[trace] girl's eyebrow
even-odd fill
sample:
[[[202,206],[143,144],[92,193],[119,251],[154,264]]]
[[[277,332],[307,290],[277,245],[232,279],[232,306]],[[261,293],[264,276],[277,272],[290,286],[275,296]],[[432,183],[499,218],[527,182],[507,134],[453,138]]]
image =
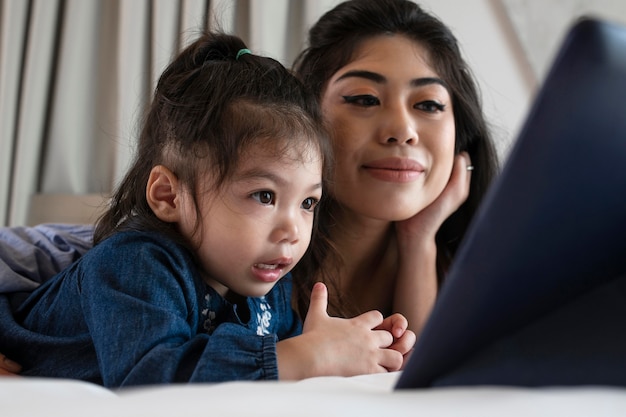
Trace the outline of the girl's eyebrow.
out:
[[[276,184],[281,186],[287,184],[288,181],[284,178],[280,176],[263,169],[252,169],[242,173],[235,178],[240,181],[252,181],[261,179],[265,179],[270,181]],[[314,191],[322,188],[322,183],[320,182],[312,185],[309,189],[309,191]]]
[[[250,181],[254,180],[265,179],[280,185],[287,183],[285,179],[267,170],[260,168],[253,168],[240,173],[236,178],[241,181]]]
[[[372,81],[379,84],[383,84],[387,82],[387,78],[380,74],[375,72],[364,70],[352,70],[343,74],[338,78],[337,78],[336,82],[349,78],[361,78]],[[424,77],[420,78],[415,78],[410,81],[410,86],[415,87],[419,87],[434,84],[439,84],[448,90],[447,84],[441,79],[437,77]]]

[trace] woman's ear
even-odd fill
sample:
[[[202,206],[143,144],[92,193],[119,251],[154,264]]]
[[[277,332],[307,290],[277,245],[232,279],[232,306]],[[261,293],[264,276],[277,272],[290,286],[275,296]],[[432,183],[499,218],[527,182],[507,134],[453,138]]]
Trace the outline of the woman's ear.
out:
[[[183,209],[181,204],[183,196],[181,194],[183,190],[175,174],[163,165],[158,165],[153,167],[150,173],[146,189],[146,197],[148,204],[156,216],[161,220],[170,223],[177,222],[183,217],[181,213]]]

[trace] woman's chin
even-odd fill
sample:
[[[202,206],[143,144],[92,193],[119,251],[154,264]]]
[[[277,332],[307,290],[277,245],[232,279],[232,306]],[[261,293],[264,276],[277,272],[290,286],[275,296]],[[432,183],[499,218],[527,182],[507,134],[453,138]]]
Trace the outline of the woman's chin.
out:
[[[392,222],[399,222],[407,220],[413,217],[425,208],[421,206],[419,207],[412,207],[402,208],[396,207],[392,209],[385,210],[381,210],[377,213],[372,213],[372,217],[382,220]]]
[[[385,201],[381,199],[383,201],[363,201],[359,204],[350,204],[350,206],[343,206],[346,211],[344,214],[349,218],[357,218],[370,219],[388,222],[397,222],[407,220],[413,217],[427,207],[430,202],[402,201],[397,199]]]

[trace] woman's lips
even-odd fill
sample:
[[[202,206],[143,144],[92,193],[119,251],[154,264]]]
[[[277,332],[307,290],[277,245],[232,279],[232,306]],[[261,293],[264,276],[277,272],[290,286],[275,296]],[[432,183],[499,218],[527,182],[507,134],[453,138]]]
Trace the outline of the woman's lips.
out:
[[[424,173],[425,169],[420,163],[412,159],[404,158],[386,158],[368,162],[363,165],[363,168],[373,177],[380,180],[390,182],[398,182],[403,183],[415,181]]]

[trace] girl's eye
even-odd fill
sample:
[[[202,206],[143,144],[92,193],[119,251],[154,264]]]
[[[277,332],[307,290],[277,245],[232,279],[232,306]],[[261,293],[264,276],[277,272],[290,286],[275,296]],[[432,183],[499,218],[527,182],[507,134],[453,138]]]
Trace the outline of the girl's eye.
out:
[[[424,111],[428,113],[432,113],[441,112],[445,110],[445,105],[433,100],[427,100],[429,101],[425,101],[417,103],[414,106],[416,109]]]
[[[273,192],[269,191],[260,191],[252,194],[251,196],[260,203],[265,205],[269,205],[273,203],[275,197]]]
[[[311,197],[309,197],[303,201],[301,207],[306,210],[311,211],[315,210],[314,209],[317,205],[319,201],[318,199]]]
[[[343,96],[344,101],[349,104],[352,104],[363,107],[368,107],[380,105],[380,102],[378,98],[372,95],[354,95],[352,96]]]

